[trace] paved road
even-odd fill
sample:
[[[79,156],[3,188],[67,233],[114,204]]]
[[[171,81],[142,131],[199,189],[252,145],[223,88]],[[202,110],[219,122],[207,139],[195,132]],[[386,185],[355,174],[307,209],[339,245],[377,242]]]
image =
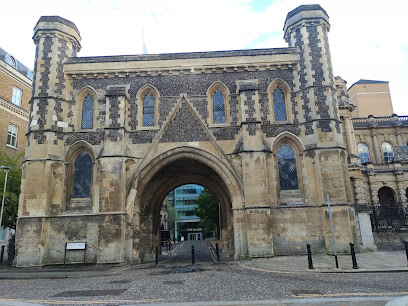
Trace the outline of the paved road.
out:
[[[164,258],[161,263],[168,263],[184,265],[192,263],[192,246],[194,246],[194,251],[196,264],[209,263],[215,262],[214,261],[207,242],[203,240],[196,241],[186,241],[179,244],[175,247],[173,247],[172,251],[168,253],[164,252]]]
[[[306,302],[316,305],[383,305],[392,298],[408,294],[408,272],[390,273],[328,274],[316,273],[275,273],[252,270],[240,266],[235,262],[220,264],[205,262],[198,265],[200,272],[178,273],[172,264],[156,267],[152,264],[137,265],[132,267],[120,267],[113,269],[116,273],[91,277],[51,279],[26,279],[12,280],[2,279],[0,289],[0,304],[10,305],[14,302],[26,302],[47,305],[59,304],[72,305],[88,305],[92,304],[115,305],[150,303],[169,303],[196,302],[198,306],[208,302],[216,303],[232,301],[229,305],[237,305],[244,302],[257,301],[257,306],[284,301],[279,305],[295,305]],[[191,244],[184,243],[184,248]]]

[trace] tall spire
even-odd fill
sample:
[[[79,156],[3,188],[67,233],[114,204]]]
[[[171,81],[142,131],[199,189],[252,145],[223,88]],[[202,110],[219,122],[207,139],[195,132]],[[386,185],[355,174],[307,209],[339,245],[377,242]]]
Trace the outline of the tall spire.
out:
[[[147,47],[145,43],[144,34],[144,26],[142,26],[142,42],[143,54],[148,54]]]

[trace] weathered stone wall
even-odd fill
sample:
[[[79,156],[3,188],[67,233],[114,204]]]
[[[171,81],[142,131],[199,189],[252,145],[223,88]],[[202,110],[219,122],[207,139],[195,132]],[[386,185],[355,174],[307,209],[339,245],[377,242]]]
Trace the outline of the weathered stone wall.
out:
[[[307,241],[320,251],[331,251],[331,237],[328,233],[326,194],[330,195],[336,220],[339,249],[344,250],[355,237],[354,210],[348,206],[352,203],[352,194],[338,112],[327,33],[329,29],[327,13],[319,6],[302,6],[288,14],[285,24],[285,36],[290,48],[175,54],[78,58],[75,53],[80,50],[80,35],[74,24],[59,17],[42,17],[35,29],[34,40],[38,47],[30,124],[19,213],[21,228],[17,234],[18,265],[58,263],[63,260],[62,251],[66,242],[87,242],[88,248],[86,261],[100,263],[153,261],[155,246],[159,245],[160,209],[163,199],[173,188],[186,183],[197,183],[209,188],[216,194],[220,203],[222,234],[225,253],[237,257],[302,253]],[[74,162],[83,151],[93,160],[90,198],[72,199]],[[281,191],[277,151],[282,144],[289,144],[294,151],[298,188]],[[213,122],[212,94],[217,90],[221,91],[225,100],[225,123]],[[284,94],[287,119],[277,122],[274,112],[273,90],[279,87]],[[143,98],[149,93],[154,99],[154,121],[152,126],[143,126]],[[82,128],[82,105],[88,94],[94,101],[92,128]],[[70,260],[78,260],[76,253]],[[29,260],[30,251],[35,255]]]

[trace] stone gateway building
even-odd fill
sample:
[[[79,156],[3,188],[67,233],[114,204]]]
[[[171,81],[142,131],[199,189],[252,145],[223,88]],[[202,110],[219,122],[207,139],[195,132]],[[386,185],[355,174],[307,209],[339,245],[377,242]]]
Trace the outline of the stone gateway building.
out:
[[[354,207],[355,199],[348,168],[348,153],[345,147],[339,113],[338,96],[330,55],[328,33],[330,28],[328,14],[318,5],[303,5],[288,13],[284,27],[284,35],[289,48],[231,51],[99,57],[76,57],[81,48],[81,37],[74,23],[57,16],[41,17],[34,29],[36,56],[30,118],[19,211],[17,238],[17,266],[55,264],[63,262],[66,242],[86,242],[86,263],[143,262],[153,260],[155,247],[160,245],[160,208],[166,195],[176,187],[186,184],[199,184],[213,191],[219,199],[224,253],[233,258],[295,254],[306,251],[306,243],[310,243],[314,252],[332,252],[332,242],[326,194],[330,197],[335,225],[336,244],[338,252],[348,252],[350,242],[358,242],[357,218]],[[84,253],[67,252],[66,262],[80,261]]]

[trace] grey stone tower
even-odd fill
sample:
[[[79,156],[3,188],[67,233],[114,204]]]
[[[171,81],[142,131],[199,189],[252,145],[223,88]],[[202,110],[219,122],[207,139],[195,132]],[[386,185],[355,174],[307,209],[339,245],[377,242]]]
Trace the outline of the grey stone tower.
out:
[[[34,29],[33,39],[36,45],[33,85],[29,126],[27,137],[28,142],[26,151],[25,162],[23,166],[22,193],[20,200],[17,233],[18,265],[41,265],[47,261],[48,235],[42,216],[58,215],[64,209],[63,205],[64,189],[62,185],[64,174],[64,148],[63,133],[68,127],[68,123],[62,118],[66,116],[68,107],[67,96],[68,81],[63,70],[63,63],[69,57],[75,57],[80,48],[81,37],[74,23],[57,16],[43,16],[39,20]],[[49,180],[38,179],[49,175]],[[20,234],[29,231],[29,237]],[[26,185],[26,181],[32,182]]]
[[[337,102],[335,97],[336,93],[329,46],[328,33],[330,29],[329,18],[324,9],[319,5],[302,5],[288,13],[284,27],[284,37],[290,47],[296,47],[300,50],[299,88],[299,94],[302,101],[303,118],[306,123],[306,135],[311,135],[315,133],[334,133],[339,134],[331,142],[338,145],[341,141]],[[319,138],[318,143],[322,141]]]
[[[317,167],[319,182],[318,203],[327,204],[326,195],[329,195],[331,203],[336,205],[334,215],[347,215],[350,219],[354,218],[354,208],[343,205],[352,203],[353,199],[348,169],[347,155],[343,141],[339,118],[338,104],[329,46],[328,33],[330,29],[329,18],[325,10],[319,5],[302,5],[288,13],[284,27],[284,37],[290,47],[295,47],[299,49],[299,67],[296,88],[296,101],[300,102],[299,110],[300,116],[299,122],[304,122],[304,139],[305,148],[304,155],[306,160],[312,160]],[[325,235],[325,244],[330,253],[334,250],[329,237],[330,233],[326,222]],[[338,249],[346,251],[347,247],[346,241],[342,241]],[[326,209],[325,216],[329,215]]]

